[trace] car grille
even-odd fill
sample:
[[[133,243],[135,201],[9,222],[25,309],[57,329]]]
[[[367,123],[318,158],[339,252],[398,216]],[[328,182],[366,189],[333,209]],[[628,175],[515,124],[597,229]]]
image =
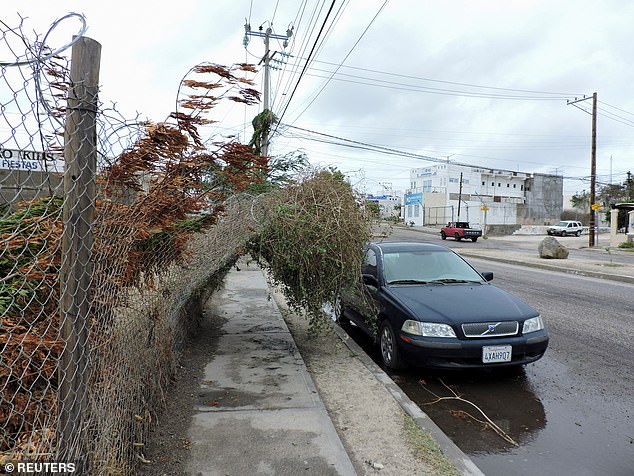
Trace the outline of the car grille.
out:
[[[474,323],[470,323],[462,324],[462,329],[465,337],[472,338],[483,338],[516,335],[519,329],[519,325],[517,321],[507,321],[505,322],[496,322]]]

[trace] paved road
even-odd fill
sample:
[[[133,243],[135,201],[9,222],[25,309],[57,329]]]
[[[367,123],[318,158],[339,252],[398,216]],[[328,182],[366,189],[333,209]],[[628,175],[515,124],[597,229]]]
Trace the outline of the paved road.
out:
[[[493,408],[495,417],[502,422],[513,420],[516,408],[529,409],[526,413],[517,415],[518,424],[508,424],[522,442],[519,448],[500,448],[492,453],[482,447],[471,450],[475,461],[486,474],[503,474],[502,470],[512,464],[517,470],[513,474],[631,475],[634,467],[634,394],[634,374],[631,343],[634,337],[634,286],[582,277],[565,275],[478,260],[471,260],[476,266],[493,271],[497,275],[493,283],[523,298],[539,309],[549,328],[551,342],[546,356],[540,361],[526,367],[525,372],[514,379],[495,382],[485,390],[479,385],[474,386],[474,396]]]

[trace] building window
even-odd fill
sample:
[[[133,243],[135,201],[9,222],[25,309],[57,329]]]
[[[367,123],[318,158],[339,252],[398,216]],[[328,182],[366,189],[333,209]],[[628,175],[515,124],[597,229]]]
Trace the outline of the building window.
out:
[[[510,188],[510,184],[508,182],[507,184],[507,188]]]
[[[498,187],[501,187],[501,183],[498,183]]]
[[[419,205],[414,205],[414,215],[412,215],[416,218],[418,218],[420,213],[419,209]]]
[[[524,189],[524,185],[521,185],[521,191],[525,190]]]
[[[486,185],[485,184],[484,180],[483,182],[482,180],[482,186]]]
[[[494,181],[493,183],[492,181],[491,186],[494,187],[495,185]]]
[[[516,188],[516,185],[518,184],[513,184],[513,188]]]

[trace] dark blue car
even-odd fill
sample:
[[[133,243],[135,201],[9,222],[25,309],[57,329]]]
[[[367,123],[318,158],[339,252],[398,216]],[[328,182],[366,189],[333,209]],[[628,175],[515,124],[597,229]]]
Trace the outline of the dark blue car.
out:
[[[352,322],[378,341],[383,362],[389,368],[396,369],[408,365],[435,368],[473,368],[515,366],[534,362],[543,356],[547,348],[549,338],[541,317],[536,310],[520,299],[490,284],[493,273],[479,273],[464,259],[444,246],[424,243],[377,243],[368,246],[362,268],[362,279],[355,290],[343,296],[335,307],[336,318],[343,324]]]

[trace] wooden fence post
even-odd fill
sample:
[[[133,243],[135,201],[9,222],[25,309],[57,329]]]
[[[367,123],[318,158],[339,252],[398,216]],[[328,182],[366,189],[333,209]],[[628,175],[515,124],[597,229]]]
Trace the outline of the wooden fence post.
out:
[[[60,336],[64,344],[59,363],[58,414],[58,461],[75,461],[82,467],[85,462],[85,421],[88,398],[88,325],[93,268],[92,259],[93,237],[93,224],[96,187],[95,183],[97,150],[96,122],[101,44],[89,38],[82,37],[73,45],[70,78],[71,83],[68,93],[65,132],[64,156],[65,160],[62,253],[60,280],[61,293],[60,314]]]

